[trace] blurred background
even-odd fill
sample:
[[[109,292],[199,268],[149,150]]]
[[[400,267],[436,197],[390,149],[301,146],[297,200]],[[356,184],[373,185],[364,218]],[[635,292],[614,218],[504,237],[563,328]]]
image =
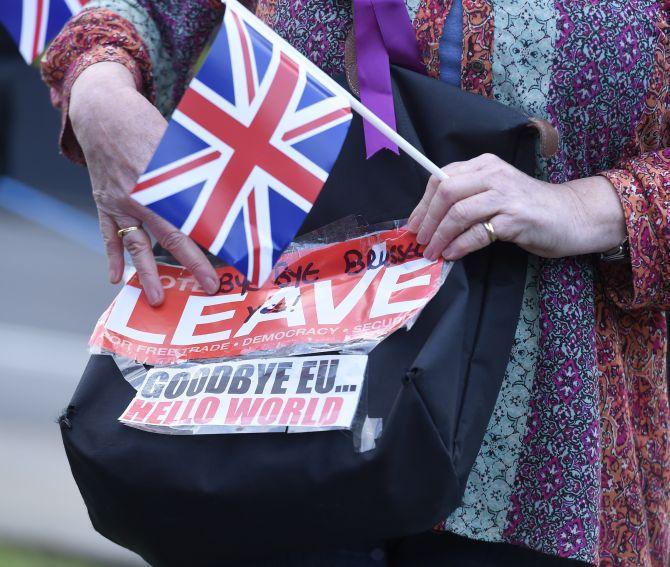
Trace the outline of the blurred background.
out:
[[[2,253],[0,287],[0,374],[3,384],[0,400],[0,567],[79,567],[103,565],[146,565],[135,555],[102,538],[92,528],[63,451],[56,419],[69,400],[87,360],[87,340],[97,318],[117,292],[106,280],[107,269],[86,170],[68,162],[58,154],[59,115],[50,105],[48,89],[41,81],[38,69],[26,65],[0,26],[0,249]]]
[[[50,104],[48,92],[36,68],[26,65],[0,26],[0,248],[3,257],[0,272],[0,373],[3,387],[0,399],[0,567],[77,567],[146,565],[137,556],[104,539],[93,530],[66,461],[56,420],[72,395],[87,359],[87,339],[99,314],[106,308],[117,291],[106,281],[107,271],[86,169],[73,165],[59,155],[57,141],[60,117]]]

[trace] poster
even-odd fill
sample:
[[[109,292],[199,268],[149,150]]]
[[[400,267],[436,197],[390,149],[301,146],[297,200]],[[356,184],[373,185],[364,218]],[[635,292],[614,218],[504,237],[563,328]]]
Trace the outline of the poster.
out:
[[[347,429],[351,427],[363,388],[368,355],[335,355],[250,359],[154,368],[148,371],[134,398],[120,417],[120,421],[129,426],[163,432],[168,428],[196,433],[227,433],[299,430]]]
[[[90,341],[92,346],[104,352],[110,352],[148,364],[173,364],[190,360],[224,359],[273,353],[277,355],[302,354],[360,348],[360,352],[367,352],[382,339],[410,322],[437,292],[445,279],[450,265],[441,259],[430,261],[422,257],[423,247],[416,243],[415,235],[402,229],[393,229],[338,243],[308,247],[286,253],[276,263],[272,277],[262,288],[254,288],[235,268],[223,267],[217,269],[221,283],[219,293],[211,297],[203,292],[188,271],[181,267],[159,264],[159,275],[165,291],[165,303],[156,309],[147,302],[136,274],[131,278],[99,320]]]

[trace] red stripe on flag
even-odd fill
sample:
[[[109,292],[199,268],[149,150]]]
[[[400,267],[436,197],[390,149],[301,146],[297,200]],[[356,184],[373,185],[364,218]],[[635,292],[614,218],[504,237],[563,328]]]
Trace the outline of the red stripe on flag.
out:
[[[44,4],[44,0],[37,0],[36,7],[36,14],[35,33],[33,43],[32,56],[32,60],[36,59],[39,54],[39,42],[41,35],[42,27],[46,25],[46,22],[43,21]]]
[[[200,216],[189,234],[192,239],[205,247],[210,249],[219,232],[226,217],[229,213],[235,200],[239,194],[241,188],[250,175],[255,164],[249,160],[241,159],[235,159],[234,154],[216,183],[206,203]]]
[[[251,235],[253,251],[253,268],[251,276],[251,282],[258,282],[260,275],[260,263],[261,255],[260,244],[258,234],[257,218],[255,206],[255,192],[252,190],[249,195],[247,203],[249,219],[249,227]]]
[[[188,89],[179,106],[181,111],[234,149],[234,153],[226,166],[190,235],[192,239],[209,249],[213,243],[235,199],[254,167],[259,166],[306,200],[313,202],[323,186],[322,181],[269,143],[270,139],[284,114],[296,86],[298,74],[297,65],[283,53],[269,89],[251,125],[247,128],[193,89]]]
[[[328,114],[285,133],[282,137],[282,141],[287,141],[293,138],[295,138],[311,130],[319,128],[321,126],[337,119],[351,114],[351,111],[348,107],[343,109],[339,109]]]
[[[247,91],[249,103],[251,103],[255,96],[255,88],[252,67],[251,58],[246,34],[245,34],[238,16],[233,11],[232,15],[237,27],[242,48],[247,86]]]
[[[203,165],[218,159],[222,154],[218,151],[213,151],[189,162],[185,163],[176,168],[137,184],[131,193],[136,193],[153,186]]]

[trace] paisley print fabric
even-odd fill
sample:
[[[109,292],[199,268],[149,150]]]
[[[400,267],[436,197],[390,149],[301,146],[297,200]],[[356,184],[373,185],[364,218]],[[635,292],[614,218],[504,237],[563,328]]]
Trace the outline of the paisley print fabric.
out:
[[[598,354],[601,371],[600,379],[602,459],[602,493],[600,527],[600,565],[621,565],[662,566],[668,564],[670,536],[670,514],[667,503],[670,493],[670,469],[667,465],[670,452],[667,424],[670,419],[664,370],[665,348],[667,341],[664,314],[656,310],[630,312],[620,311],[605,295],[600,281],[597,289],[598,321]]]
[[[604,267],[604,273],[612,277],[612,286],[608,286],[609,296],[620,306],[631,308],[643,308],[658,305],[666,309],[670,308],[670,216],[668,212],[670,205],[670,179],[664,174],[670,167],[670,151],[666,149],[628,160],[622,164],[623,168],[603,173],[613,184],[619,193],[628,223],[628,233],[631,251],[632,272],[622,272],[614,267]]]
[[[494,21],[492,4],[490,0],[462,0],[463,8],[463,23],[464,27],[463,40],[463,54],[461,87],[464,90],[490,98],[493,96],[492,87],[492,46],[494,34]]]
[[[275,28],[275,24],[277,15],[277,0],[265,0],[259,4],[255,14],[265,23],[271,27]]]
[[[504,528],[507,524],[507,515],[513,490],[518,458],[526,432],[526,415],[538,361],[538,339],[540,332],[540,319],[538,295],[538,258],[530,257],[522,308],[508,365],[500,393],[473,469],[468,480],[462,505],[438,528],[451,531],[463,536],[491,541],[501,541]]]
[[[414,25],[422,59],[430,76],[437,78],[440,73],[439,50],[439,44],[444,28],[445,19],[451,8],[452,2],[457,0],[421,0],[417,13],[414,19]]]
[[[670,59],[670,25],[664,19],[658,19],[659,36],[654,55],[654,66],[640,118],[636,129],[635,138],[630,141],[625,153],[631,156],[667,147],[670,142],[670,129],[666,126],[664,121],[669,111],[670,78],[667,67]]]
[[[541,542],[539,549],[546,553],[593,562],[597,554],[600,476],[598,391],[595,355],[595,317],[593,301],[593,277],[589,259],[574,259],[543,261],[540,270],[540,353],[552,353],[541,357],[533,389],[524,447],[519,459],[512,502],[504,535],[505,541],[527,545],[531,542]]]
[[[306,55],[316,64],[329,73],[334,74],[342,71],[344,64],[344,43],[351,24],[352,14],[350,0],[299,0],[288,2],[277,0],[277,10],[274,29],[297,49]]]
[[[621,156],[639,121],[650,80],[650,70],[654,68],[654,54],[659,35],[657,24],[659,16],[657,3],[652,0],[617,0],[604,3],[562,1],[557,4],[560,34],[556,45],[557,55],[551,70],[552,79],[549,112],[553,123],[559,127],[561,138],[560,154],[551,162],[552,181],[557,182],[591,175],[613,166]],[[598,37],[597,50],[592,44],[594,37]]]
[[[180,99],[191,76],[194,64],[212,35],[213,30],[221,21],[223,14],[223,4],[218,0],[190,0],[186,2],[170,0],[134,0],[147,13],[159,32],[160,40],[157,50],[157,67],[154,80],[161,81],[162,96],[160,109],[166,116],[170,114]],[[255,0],[242,0],[243,4],[253,7]],[[118,0],[104,0],[118,6]],[[164,78],[156,76],[160,72],[165,72]],[[124,6],[128,4],[128,0],[119,3]]]
[[[109,10],[121,17],[132,25],[140,37],[144,39],[144,44],[150,56],[152,67],[151,77],[154,83],[152,89],[155,94],[154,102],[159,110],[164,114],[169,114],[172,109],[172,87],[175,83],[176,77],[170,58],[165,45],[161,40],[161,36],[155,20],[149,16],[144,7],[136,0],[128,0],[121,6],[113,0],[89,0],[86,6],[89,10],[95,8]]]
[[[547,102],[551,80],[550,72],[557,38],[557,14],[553,0],[511,0],[501,4],[493,3],[495,25],[494,34],[494,46],[492,74],[494,98],[507,105],[514,106],[535,117],[548,119]]]
[[[462,9],[463,40],[460,79],[462,88],[552,121],[562,136],[557,156],[538,163],[538,173],[553,184],[600,173],[610,179],[622,201],[630,242],[631,262],[607,266],[587,257],[532,261],[528,273],[526,292],[503,387],[466,489],[463,505],[439,526],[471,538],[514,543],[559,556],[605,565],[667,567],[670,559],[670,413],[665,382],[666,331],[664,310],[670,307],[670,159],[669,140],[670,66],[669,3],[649,0],[499,0],[405,0],[425,63],[433,77],[440,73],[439,47],[446,17],[456,1]],[[66,123],[69,86],[85,66],[99,60],[115,60],[133,71],[138,87],[168,115],[192,73],[193,63],[220,21],[222,10],[219,0],[93,0],[96,4],[69,23],[44,57],[43,72]],[[246,3],[296,47],[331,74],[342,71],[344,39],[351,25],[351,0],[260,0]],[[69,156],[77,158],[74,136],[66,127],[62,147]]]

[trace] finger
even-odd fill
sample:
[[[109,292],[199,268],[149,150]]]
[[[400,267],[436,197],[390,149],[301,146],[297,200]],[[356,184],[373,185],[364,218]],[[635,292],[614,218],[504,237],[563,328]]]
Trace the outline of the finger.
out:
[[[483,223],[481,222],[474,225],[453,240],[441,255],[448,261],[456,261],[471,253],[488,246],[491,242],[489,235]],[[492,225],[495,232],[495,225],[496,221],[495,218],[489,221]]]
[[[130,255],[137,272],[141,285],[145,292],[149,303],[153,306],[157,306],[161,304],[164,298],[163,289],[159,279],[157,267],[152,250],[151,240],[148,234],[142,229],[126,233],[123,237],[123,245]],[[120,227],[125,228],[132,226],[140,226],[141,222],[130,217],[125,217],[115,220]]]
[[[422,224],[430,203],[441,181],[435,175],[431,175],[425,192],[422,198],[411,214],[407,224],[407,229],[414,233],[418,232]],[[495,156],[491,154],[484,154],[467,161],[453,162],[442,168],[442,170],[447,176],[451,177],[467,173],[473,173],[491,165],[500,160]]]
[[[429,204],[433,197],[439,185],[444,179],[436,177],[434,174],[430,176],[424,195],[411,214],[408,220],[407,229],[415,233],[419,230]],[[469,167],[468,162],[453,162],[442,168],[446,176],[456,175],[463,171],[466,171]]]
[[[444,182],[440,183],[430,203],[420,228],[417,234],[417,243],[422,244],[428,244],[432,239],[437,228],[448,213],[456,204],[468,198],[491,189],[491,177],[485,174],[486,169],[476,172],[455,176]]]
[[[439,179],[432,174],[427,184],[426,189],[420,201],[410,215],[406,227],[410,232],[417,233],[420,227],[429,204],[440,183]]]
[[[162,247],[171,253],[179,263],[188,269],[207,293],[211,294],[218,293],[220,286],[220,281],[216,271],[200,248],[187,236],[177,229],[169,222],[157,215],[151,214],[146,217],[145,224],[151,231]]]
[[[117,233],[118,227],[116,224],[106,213],[99,212],[99,223],[108,261],[109,277],[111,284],[117,284],[122,278],[124,266],[123,246],[122,242]]]
[[[452,241],[468,230],[474,225],[490,219],[499,212],[500,204],[497,194],[487,190],[457,202],[452,206],[437,227],[432,236],[424,252],[424,257],[431,260],[437,259]]]

